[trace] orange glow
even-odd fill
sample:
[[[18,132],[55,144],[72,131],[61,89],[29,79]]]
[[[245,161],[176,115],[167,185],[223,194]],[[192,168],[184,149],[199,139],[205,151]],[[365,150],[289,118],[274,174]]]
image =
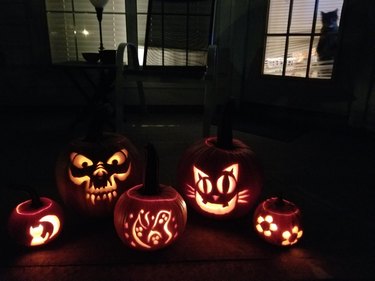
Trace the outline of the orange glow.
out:
[[[49,201],[45,200],[47,204],[41,208],[34,211],[35,212],[30,212],[29,209],[30,203],[31,205],[32,200],[28,200],[24,202],[19,204],[16,208],[16,212],[20,215],[25,215],[32,216],[34,215],[50,208],[52,204],[52,201],[48,200]],[[24,210],[26,209],[27,211],[25,212]]]
[[[273,217],[270,215],[268,215],[264,218],[261,216],[258,217],[257,220],[256,228],[259,233],[263,233],[266,237],[270,237],[272,234],[274,232],[278,230],[278,226],[273,222]]]
[[[151,212],[141,209],[136,216],[131,213],[124,224],[125,230],[125,237],[130,240],[130,244],[134,247],[138,246],[142,248],[149,249],[163,245],[169,244],[172,240],[178,236],[176,230],[178,226],[174,217],[171,210],[161,210],[155,215],[151,214]],[[133,222],[131,221],[135,218]]]
[[[91,176],[103,175],[108,173],[104,167],[104,162],[100,161],[96,164],[95,170],[92,175],[85,175],[78,177],[73,176],[71,169],[68,170],[70,180],[77,186],[85,185],[86,200],[90,202],[93,206],[99,201],[108,201],[109,203],[118,196],[117,189],[117,184],[115,179],[122,182],[126,180],[132,171],[132,166],[130,162],[128,168],[128,169],[122,173],[120,172],[114,173],[108,177],[107,186],[96,187],[91,179]],[[84,155],[74,152],[70,154],[70,160],[73,166],[77,168],[81,169],[85,167],[89,167],[94,165],[93,161],[88,158]],[[121,165],[127,160],[128,156],[128,152],[126,149],[122,149],[115,153],[105,162],[110,165]]]
[[[31,246],[35,246],[44,244],[47,240],[52,239],[60,230],[60,221],[58,217],[54,215],[48,215],[43,217],[38,221],[41,222],[46,222],[51,224],[52,226],[52,233],[46,232],[45,236],[43,238],[42,236],[44,229],[43,225],[41,224],[35,227],[30,226],[29,230],[29,234],[32,236],[32,240],[30,244]]]
[[[303,235],[303,231],[299,229],[299,227],[298,226],[294,226],[291,232],[289,231],[285,231],[282,233],[282,237],[284,240],[282,241],[282,245],[286,246],[295,244],[302,236]]]
[[[240,191],[236,194],[237,183],[239,174],[239,164],[235,163],[235,164],[230,165],[222,170],[222,175],[216,180],[216,186],[213,186],[212,181],[209,175],[199,169],[195,166],[193,166],[193,172],[195,184],[195,188],[189,185],[187,191],[187,196],[195,199],[196,203],[201,210],[211,214],[220,215],[225,215],[231,213],[236,208],[237,204],[248,204],[250,195],[248,189]],[[219,198],[227,195],[231,196],[231,200],[229,197],[227,202],[218,202]]]
[[[274,197],[266,200],[260,204],[258,206],[254,214],[253,220],[255,229],[259,236],[270,243],[281,246],[290,246],[298,242],[298,240],[303,236],[303,231],[300,222],[300,210],[292,203],[283,199],[281,202],[279,198]]]

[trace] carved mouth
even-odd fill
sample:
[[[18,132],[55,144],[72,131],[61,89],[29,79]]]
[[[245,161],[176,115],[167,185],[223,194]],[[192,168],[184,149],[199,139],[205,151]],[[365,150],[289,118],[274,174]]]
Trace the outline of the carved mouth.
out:
[[[197,191],[195,196],[196,202],[201,209],[202,210],[208,213],[218,215],[224,215],[229,213],[233,211],[236,205],[238,195],[236,195],[226,204],[225,205],[221,203],[222,204],[208,202],[204,203],[204,199],[202,197]]]
[[[94,185],[91,185],[91,187],[86,187],[86,199],[91,202],[91,204],[95,205],[97,201],[107,201],[112,202],[113,198],[117,197],[117,187],[115,183],[111,186],[106,186],[98,188],[94,187]]]
[[[97,180],[93,180],[87,175],[79,178],[73,177],[71,170],[69,170],[69,176],[72,182],[79,186],[85,185],[86,198],[93,206],[98,202],[106,202],[104,201],[111,202],[118,195],[117,188],[116,179],[121,182],[126,180],[130,173],[131,169],[131,165],[129,163],[129,168],[125,173],[121,173],[113,174],[107,178],[103,176],[104,172],[103,171],[99,181]],[[94,175],[98,174],[99,169],[97,169]]]

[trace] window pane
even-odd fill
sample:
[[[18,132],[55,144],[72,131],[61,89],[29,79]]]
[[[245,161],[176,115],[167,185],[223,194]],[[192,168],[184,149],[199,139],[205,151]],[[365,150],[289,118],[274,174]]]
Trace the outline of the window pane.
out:
[[[212,0],[210,1],[190,1],[189,12],[191,14],[195,14],[208,15],[211,13],[212,1]]]
[[[72,1],[70,0],[47,0],[45,1],[46,5],[46,10],[49,11],[72,11]]]
[[[97,52],[99,48],[100,43],[99,42],[99,27],[97,19],[95,14],[76,14],[75,16],[76,32],[78,48],[79,57],[82,59],[81,54],[83,52]]]
[[[322,27],[322,17],[321,12],[327,12],[325,13],[338,9],[337,15],[338,15],[337,25],[339,26],[341,13],[343,4],[343,0],[327,0],[325,1],[319,1],[318,12],[317,16],[316,27],[315,28],[316,32],[320,32]]]
[[[111,13],[115,12],[120,13],[124,13],[125,11],[125,1],[114,0],[110,0],[105,6],[103,10],[104,13]],[[91,3],[89,0],[83,0],[85,1],[79,0],[75,0],[74,3],[74,9],[75,11],[84,12],[95,12],[95,8]]]
[[[160,14],[152,16],[155,23],[151,28],[150,36],[157,35],[149,45],[154,47],[148,50],[149,62],[153,64],[162,64],[164,59],[165,64],[189,65],[200,65],[205,62],[205,51],[202,46],[206,47],[208,40],[207,30],[201,27],[210,19],[204,15],[211,13],[211,0],[191,1],[187,4],[180,1],[153,0],[153,4],[157,6],[152,10],[158,13],[162,11],[162,1],[164,5],[164,10],[166,14],[164,20],[164,45],[166,52],[163,56],[160,49],[162,43],[160,39],[161,29],[161,18]],[[99,25],[97,20],[94,6],[87,0],[45,0],[50,40],[52,63],[70,60],[83,60],[81,52],[98,52],[100,44]],[[105,49],[116,49],[120,42],[126,42],[126,27],[125,0],[109,0],[104,9],[102,24],[103,45]],[[135,0],[137,3],[138,45],[140,64],[142,62],[144,50],[148,0]],[[192,50],[190,54],[186,52],[187,43]],[[187,37],[181,37],[182,31],[189,34]],[[169,37],[175,39],[168,41]]]
[[[290,30],[291,33],[311,33],[313,24],[313,20],[314,12],[315,1],[309,0],[301,0],[297,1],[294,1],[292,13],[292,18]]]
[[[99,25],[95,14],[76,14],[75,18],[77,39],[79,57],[81,57],[80,53],[85,52],[95,52],[99,50],[100,40]],[[126,36],[124,27],[125,25],[125,17],[122,15],[113,15],[107,14],[103,16],[102,25],[103,45],[105,49],[116,49],[119,43],[126,41]]]
[[[138,29],[137,27],[138,33],[138,43],[140,46],[144,46],[145,42],[146,24],[147,20],[147,16],[145,15],[138,15],[137,19]]]
[[[175,49],[165,49],[164,52],[164,65],[177,66],[182,66],[186,65],[186,58],[187,54],[185,50]]]
[[[269,16],[268,21],[268,33],[286,33],[287,29],[288,18],[289,10],[289,0],[270,0]]]
[[[312,78],[326,79],[330,79],[332,75],[333,65],[333,58],[332,60],[320,61],[316,52],[316,49],[313,49],[313,50],[310,67],[309,77]],[[317,46],[318,43],[320,39],[320,38],[315,36],[313,46]]]
[[[338,50],[338,29],[343,1],[345,0],[322,0],[318,1],[312,0],[269,0],[269,9],[265,59],[264,68],[263,72],[267,74],[291,76],[315,78],[330,79],[332,75],[333,64]],[[282,75],[282,70],[285,50],[287,52],[286,71]],[[306,75],[307,69],[307,63],[310,61],[308,76]],[[287,51],[282,43],[288,41]],[[287,28],[288,18],[290,18],[290,29]],[[289,10],[293,13],[289,16]],[[310,44],[313,37],[314,41]]]
[[[106,49],[117,49],[118,45],[122,42],[126,42],[126,28],[125,30],[126,23],[125,21],[126,19],[124,15],[113,14],[109,14],[104,16],[103,19],[103,44]]]
[[[306,77],[309,49],[310,41],[310,37],[304,36],[294,36],[289,38],[288,54],[287,61],[287,66],[285,75],[288,76],[302,77]]]
[[[320,37],[314,38],[314,44],[317,56],[317,61],[312,64],[312,70],[309,75],[312,77],[323,79],[330,79],[332,75],[332,71],[335,57],[337,53],[338,49],[338,29],[340,16],[343,3],[343,0],[332,0],[330,1],[320,1],[318,8],[317,22],[316,27],[316,32],[321,33]]]
[[[172,1],[165,1],[164,4],[164,13],[169,14],[187,14],[187,4],[186,2]],[[152,1],[156,1],[158,0],[154,0]],[[161,2],[163,2],[162,0]]]
[[[158,48],[149,47],[147,50],[147,65],[162,65],[163,63],[162,59],[161,50],[162,49]]]
[[[189,19],[188,34],[189,38],[189,49],[192,50],[202,50],[207,48],[209,41],[208,35],[209,33],[209,29],[208,31],[210,18],[209,17],[201,16],[190,16]]]
[[[74,31],[73,18],[72,14],[58,13],[47,13],[47,19],[49,27],[49,37],[51,50],[52,62],[58,62],[76,60],[76,52]]]
[[[278,37],[269,37],[267,38],[265,58],[264,69],[264,74],[281,75],[282,75],[283,64],[284,60],[285,41],[285,37],[282,36]]]
[[[206,65],[207,57],[207,52],[203,51],[189,51],[188,56],[188,65],[191,66],[202,66]]]

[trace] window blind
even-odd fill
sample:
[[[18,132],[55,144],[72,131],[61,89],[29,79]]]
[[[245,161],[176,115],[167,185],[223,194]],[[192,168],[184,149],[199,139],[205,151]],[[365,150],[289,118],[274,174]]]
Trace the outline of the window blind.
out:
[[[321,34],[322,22],[321,12],[329,12],[338,9],[338,18],[337,23],[339,26],[341,12],[343,4],[343,0],[269,0],[269,6],[268,21],[266,33],[266,41],[263,74],[285,76],[305,77],[327,79],[331,78],[333,66],[333,61],[323,62],[318,60],[316,48],[318,44]]]
[[[73,61],[77,61],[84,60],[81,54],[83,52],[98,52],[100,43],[99,34],[99,25],[94,7],[89,0],[45,0],[49,34],[52,62]],[[105,49],[116,49],[119,43],[126,41],[126,26],[125,22],[126,18],[125,4],[125,0],[110,0],[104,8],[102,21],[103,41],[103,45]],[[147,6],[147,0],[141,0],[142,6]]]

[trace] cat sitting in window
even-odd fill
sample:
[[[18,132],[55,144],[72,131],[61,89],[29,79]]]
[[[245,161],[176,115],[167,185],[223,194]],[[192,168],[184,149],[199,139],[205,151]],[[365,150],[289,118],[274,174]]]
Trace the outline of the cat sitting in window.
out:
[[[321,35],[317,47],[317,52],[319,61],[333,60],[337,49],[337,43],[338,23],[337,25],[338,17],[338,9],[328,12],[321,12],[322,22]]]

